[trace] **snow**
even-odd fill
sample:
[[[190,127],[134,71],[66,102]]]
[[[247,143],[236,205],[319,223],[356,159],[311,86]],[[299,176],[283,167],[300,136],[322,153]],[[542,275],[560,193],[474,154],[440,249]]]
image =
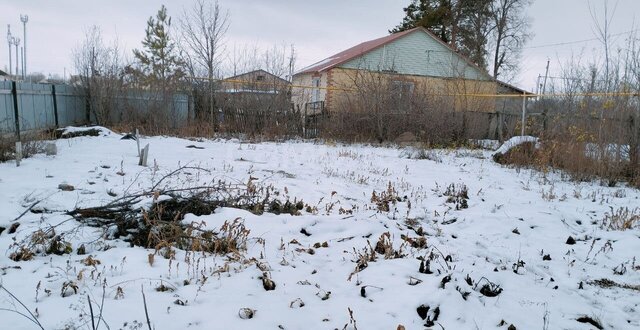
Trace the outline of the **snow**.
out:
[[[314,70],[319,72],[322,71],[328,67],[324,66],[329,63],[330,63],[336,59],[335,57],[330,57],[310,65],[309,66],[302,69],[298,72],[304,72],[312,68],[321,67],[320,69],[316,70]]]
[[[68,126],[62,129],[61,137],[65,137],[69,135],[69,134],[86,132],[89,131],[99,131],[101,135],[117,135],[119,134],[115,133],[107,128],[100,126],[88,126],[78,127],[72,126]]]
[[[425,328],[415,309],[422,304],[441,309],[434,329],[483,329],[506,329],[511,323],[518,329],[549,329],[591,329],[590,325],[575,321],[583,315],[598,319],[606,329],[637,329],[640,325],[640,294],[633,289],[604,288],[586,283],[604,278],[623,284],[640,285],[640,230],[608,231],[599,226],[606,212],[623,207],[637,207],[640,193],[633,189],[563,181],[558,174],[504,168],[492,161],[490,151],[434,150],[438,161],[403,157],[403,150],[363,145],[322,144],[296,141],[281,143],[249,143],[236,140],[188,140],[165,137],[145,137],[142,142],[151,144],[150,168],[139,167],[135,141],[123,140],[116,134],[57,140],[57,156],[35,155],[17,167],[12,163],[0,164],[0,226],[9,227],[34,201],[43,213],[25,213],[15,234],[0,233],[0,244],[6,251],[0,258],[1,283],[31,309],[45,328],[90,328],[88,295],[96,315],[104,293],[103,318],[111,329],[147,328],[141,290],[145,292],[150,321],[156,329],[342,329],[349,321],[350,308],[359,329],[395,329],[400,323],[408,329]],[[81,225],[64,213],[79,206],[98,206],[126,193],[146,188],[161,177],[186,163],[211,170],[191,180],[185,175],[169,183],[177,185],[221,179],[245,184],[252,176],[260,186],[273,185],[283,196],[300,199],[319,210],[315,213],[255,215],[243,210],[222,207],[209,216],[186,215],[184,222],[202,222],[211,230],[240,217],[251,234],[244,261],[225,256],[178,251],[174,261],[156,255],[152,266],[147,261],[154,248],[131,247],[121,240],[103,240],[103,230]],[[14,262],[7,256],[35,230],[53,227],[71,241],[74,251],[81,243],[100,265],[88,266],[81,262],[87,255],[39,255],[30,261]],[[395,249],[403,245],[404,258],[385,259],[383,255],[355,275],[357,253],[376,245],[379,237],[388,231]],[[468,208],[457,210],[444,195],[449,185],[468,187]],[[402,201],[391,203],[389,212],[379,211],[371,196],[387,190],[390,184]],[[33,324],[16,313],[2,312],[3,329],[33,329]],[[427,248],[412,248],[400,236],[420,237],[408,226],[424,228]],[[263,273],[251,258],[267,266],[277,289],[265,292],[259,278]],[[504,289],[496,298],[479,293],[484,277]],[[69,280],[79,285],[77,294],[61,297],[62,285]],[[434,256],[429,274],[419,273],[420,257]],[[21,309],[4,293],[0,293],[0,308]],[[252,319],[242,319],[238,314],[244,307],[256,311]],[[75,186],[75,191],[61,191],[56,188],[62,182]],[[314,248],[314,255],[305,252],[315,244],[325,242],[329,247]],[[162,283],[175,291],[158,292],[154,289]],[[482,281],[475,289],[464,281],[468,274],[475,283]],[[622,265],[627,271],[616,276],[613,269]],[[577,240],[575,245],[564,244],[570,235]],[[525,137],[509,144],[525,141],[536,142],[535,138]],[[440,287],[447,274],[452,280]],[[460,292],[470,292],[465,301]],[[205,149],[185,148],[194,144]]]
[[[497,140],[485,139],[482,139],[478,140],[470,140],[470,143],[481,148],[491,150],[497,150],[501,145],[499,141]]]
[[[494,155],[497,154],[506,154],[508,151],[517,146],[526,143],[538,143],[538,138],[531,136],[515,136],[504,142],[494,153]]]

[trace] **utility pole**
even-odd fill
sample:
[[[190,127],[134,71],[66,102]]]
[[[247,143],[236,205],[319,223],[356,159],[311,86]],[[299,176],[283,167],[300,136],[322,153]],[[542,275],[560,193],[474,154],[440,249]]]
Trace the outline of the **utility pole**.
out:
[[[24,50],[24,46],[23,46],[21,47],[20,48],[20,56],[21,54],[20,58],[22,62],[21,62],[22,64],[20,68],[22,73],[21,75],[24,82],[25,76],[25,71]]]
[[[544,102],[543,105],[543,134],[546,134],[547,130],[547,106]],[[546,92],[546,85],[548,77],[550,61],[548,58],[546,69],[542,91],[543,97]]]
[[[27,39],[26,24],[28,21],[28,15],[24,15],[20,14],[20,19],[23,24],[23,46],[24,48],[23,53],[24,57],[23,58],[23,79],[25,78],[28,73],[27,70]]]
[[[15,37],[13,38],[15,47],[16,65],[15,69],[16,67],[15,75],[18,76],[19,74],[19,58],[18,49],[19,51],[20,38],[15,38]]]
[[[548,77],[549,70],[550,60],[548,59],[546,67],[546,71],[543,84],[542,90],[542,94],[545,94],[546,90],[546,86]]]
[[[13,43],[13,38],[11,34],[10,28],[10,24],[8,24],[7,27],[8,27],[7,34],[7,38],[9,53],[9,76],[11,76],[12,72],[12,68],[11,70],[12,64],[12,52],[11,47]]]

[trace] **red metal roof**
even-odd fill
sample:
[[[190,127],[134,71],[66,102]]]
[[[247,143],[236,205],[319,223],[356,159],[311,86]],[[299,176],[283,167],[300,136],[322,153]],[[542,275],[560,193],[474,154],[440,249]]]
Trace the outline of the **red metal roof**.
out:
[[[444,42],[427,29],[423,27],[416,27],[416,28],[393,34],[380,38],[364,42],[332,56],[303,69],[295,75],[301,74],[322,72],[333,68],[337,66],[367,53],[392,42],[409,34],[416,31],[420,31],[424,32],[435,40],[449,49],[460,57],[471,66],[476,68],[487,77],[491,80],[494,80],[508,88],[512,88],[522,93],[531,94],[531,93],[523,90],[494,78],[485,71],[474,63],[467,57],[459,53],[448,44]]]
[[[393,34],[380,38],[364,42],[346,50],[329,57],[308,67],[297,73],[298,74],[310,73],[326,71],[357,57],[367,53],[389,43],[417,30],[423,30],[421,27],[416,28]]]

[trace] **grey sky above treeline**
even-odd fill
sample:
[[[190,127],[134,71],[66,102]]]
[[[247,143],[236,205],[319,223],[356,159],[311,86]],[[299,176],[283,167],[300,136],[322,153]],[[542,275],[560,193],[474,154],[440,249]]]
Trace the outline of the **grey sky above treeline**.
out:
[[[403,19],[403,9],[411,0],[335,0],[313,1],[291,0],[220,0],[220,5],[229,10],[231,23],[227,36],[227,47],[248,45],[266,48],[274,45],[293,44],[297,48],[297,69],[318,61],[361,42],[383,36]],[[185,7],[191,4],[190,0],[141,1],[123,0],[1,0],[0,5],[0,69],[8,67],[8,54],[6,38],[6,26],[10,23],[13,34],[23,38],[20,14],[28,14],[27,33],[28,71],[62,75],[73,73],[72,51],[82,40],[85,29],[92,25],[100,26],[106,41],[117,39],[130,57],[132,49],[140,47],[148,18],[156,13],[164,3],[177,28],[177,19]],[[531,31],[534,35],[523,51],[520,71],[513,84],[534,90],[537,76],[544,73],[547,59],[551,60],[550,76],[558,76],[562,65],[573,56],[585,60],[601,57],[601,44],[596,40],[583,41],[596,37],[590,6],[603,19],[604,0],[535,0],[528,13],[532,20]],[[624,32],[636,29],[636,17],[640,12],[640,0],[609,0],[610,9],[616,8],[611,28],[620,48],[629,34]]]

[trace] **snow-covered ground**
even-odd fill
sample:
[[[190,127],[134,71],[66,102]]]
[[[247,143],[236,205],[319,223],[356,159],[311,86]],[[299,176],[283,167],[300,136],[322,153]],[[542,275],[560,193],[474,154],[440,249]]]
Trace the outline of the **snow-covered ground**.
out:
[[[156,329],[344,329],[395,329],[401,324],[407,329],[421,329],[439,313],[432,329],[544,329],[593,329],[592,324],[580,322],[585,316],[600,322],[605,329],[640,329],[640,291],[632,286],[640,284],[640,229],[609,231],[600,227],[606,214],[624,207],[639,207],[639,191],[626,187],[608,188],[589,183],[571,183],[560,180],[560,175],[506,168],[492,162],[490,152],[477,150],[431,151],[429,159],[408,159],[404,150],[358,145],[341,145],[298,142],[253,144],[232,140],[198,141],[161,137],[142,138],[141,145],[150,144],[149,167],[138,167],[136,143],[109,132],[103,136],[57,140],[57,156],[40,155],[24,160],[19,168],[12,163],[0,164],[0,226],[9,228],[28,207],[45,213],[25,212],[14,234],[7,229],[0,236],[0,270],[2,285],[32,310],[45,329],[92,329],[88,297],[99,329],[147,329],[142,290],[145,294],[151,326]],[[303,209],[300,215],[253,214],[240,209],[220,208],[208,216],[187,215],[185,221],[203,221],[206,228],[217,229],[225,222],[239,218],[250,231],[246,252],[239,257],[177,251],[173,260],[157,255],[149,262],[154,250],[131,246],[120,239],[103,239],[104,230],[81,225],[64,212],[79,207],[98,206],[132,191],[147,189],[162,176],[186,164],[211,171],[177,177],[173,183],[223,181],[274,187],[280,199],[303,200],[313,212]],[[9,257],[35,230],[52,228],[72,244],[73,253],[61,255],[38,255],[29,261],[13,262]],[[38,327],[14,311],[28,312],[5,292],[0,293],[0,329],[32,329]],[[386,232],[394,250],[386,256],[372,251]],[[275,290],[265,291],[261,278],[266,272],[276,285]],[[376,202],[388,192],[398,199],[387,207]],[[604,278],[629,288],[596,285]],[[253,319],[240,318],[242,308],[254,310]],[[423,321],[416,310],[421,305],[430,307]],[[74,186],[74,191],[58,190],[60,183]],[[77,255],[77,248],[84,244],[87,255]],[[421,260],[430,264],[420,273]],[[170,290],[156,291],[160,285]],[[576,244],[567,244],[570,236]]]

